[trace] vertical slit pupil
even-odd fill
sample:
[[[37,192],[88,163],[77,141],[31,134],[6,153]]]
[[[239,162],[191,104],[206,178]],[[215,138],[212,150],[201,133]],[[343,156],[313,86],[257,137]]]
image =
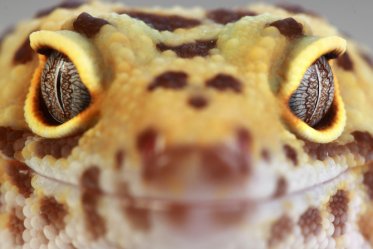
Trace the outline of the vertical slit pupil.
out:
[[[315,127],[325,116],[331,107],[334,99],[334,77],[330,66],[325,56],[322,56],[317,60],[307,69],[299,86],[295,92],[294,92],[289,101],[289,106],[293,113],[299,118],[312,127]]]
[[[43,102],[41,110],[45,117],[45,120],[49,120],[51,124],[56,124],[54,123],[63,124],[76,116],[89,106],[91,99],[89,91],[80,79],[78,71],[72,61],[66,56],[56,51],[52,51],[49,55],[41,76],[40,88],[41,100]],[[44,111],[46,108],[47,112]]]

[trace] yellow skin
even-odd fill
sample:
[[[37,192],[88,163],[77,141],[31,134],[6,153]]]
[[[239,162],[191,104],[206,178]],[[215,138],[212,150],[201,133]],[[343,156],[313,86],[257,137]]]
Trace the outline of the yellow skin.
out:
[[[208,18],[203,9],[136,9],[157,15],[176,15],[198,20],[202,24],[164,32],[124,13],[131,10],[121,5],[94,2],[70,8],[57,8],[48,14],[20,24],[0,42],[0,241],[0,248],[161,248],[373,248],[373,208],[371,198],[373,190],[369,161],[373,154],[373,115],[373,71],[359,45],[344,37],[323,18],[298,11],[265,5],[257,5],[240,10],[257,14],[240,18],[228,24],[219,24]],[[40,76],[47,58],[45,54],[38,54],[44,47],[64,54],[75,64],[81,79],[91,94],[91,104],[79,115],[61,125],[54,126],[47,123],[39,106]],[[334,115],[325,129],[314,129],[292,114],[288,106],[289,97],[298,87],[307,68],[321,56],[331,54],[338,58],[330,61],[335,78]],[[170,50],[162,52],[156,46],[161,43],[172,47],[197,41],[216,40],[216,46],[208,51],[207,55],[182,58]],[[161,87],[149,91],[149,86],[162,74],[169,71],[186,73],[188,83],[180,89]],[[108,22],[91,35],[75,30],[76,19],[83,11]],[[230,75],[241,83],[241,90],[227,89],[223,91],[207,86],[206,82],[220,74]],[[292,17],[304,29],[295,37],[286,36],[270,23]],[[29,36],[33,51],[28,61],[15,60],[15,54],[31,52],[20,49]],[[190,98],[198,96],[206,106],[196,108],[189,104]]]

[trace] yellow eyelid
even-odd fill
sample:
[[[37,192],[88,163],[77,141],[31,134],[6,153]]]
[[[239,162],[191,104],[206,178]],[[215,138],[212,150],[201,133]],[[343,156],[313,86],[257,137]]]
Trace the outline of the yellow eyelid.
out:
[[[66,55],[75,65],[82,81],[91,92],[96,92],[101,91],[101,83],[102,77],[99,62],[100,61],[98,53],[94,46],[83,36],[75,32],[64,30],[62,31],[39,31],[35,32],[30,35],[30,43],[32,48],[36,51],[43,48],[50,48]]]
[[[320,143],[327,143],[332,141],[339,137],[343,131],[346,121],[346,115],[343,102],[339,90],[338,80],[334,72],[334,84],[335,92],[332,106],[335,110],[336,114],[331,125],[325,128],[319,130],[311,127],[296,116],[290,109],[288,104],[290,98],[300,85],[306,71],[316,60],[322,56],[330,54],[337,56],[343,54],[346,49],[346,41],[342,38],[335,36],[321,38],[315,37],[305,37],[298,42],[290,54],[285,75],[284,76],[284,80],[279,91],[278,96],[282,102],[283,108],[283,118],[290,128],[292,130],[300,136],[310,141]]]
[[[70,31],[38,31],[31,34],[30,39],[31,46],[36,52],[40,49],[51,49],[64,54],[73,62],[77,70],[82,81],[89,91],[91,99],[90,105],[79,114],[66,122],[62,124],[54,125],[47,122],[40,108],[40,84],[41,75],[44,69],[45,64],[48,58],[44,54],[39,54],[39,66],[35,71],[25,105],[25,117],[28,124],[32,131],[40,136],[48,138],[58,138],[74,134],[83,131],[94,124],[97,119],[99,102],[102,90],[102,70],[100,66],[101,61],[98,53],[95,47],[84,37],[77,33]]]

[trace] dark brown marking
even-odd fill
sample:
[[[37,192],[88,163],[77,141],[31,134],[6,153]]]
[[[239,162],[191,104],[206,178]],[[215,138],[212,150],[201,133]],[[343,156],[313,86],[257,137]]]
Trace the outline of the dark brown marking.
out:
[[[329,208],[331,213],[334,217],[333,223],[334,227],[334,232],[333,237],[338,237],[344,234],[345,232],[345,228],[348,217],[348,208],[349,200],[348,193],[344,190],[338,190],[335,195],[332,196],[329,201]]]
[[[157,141],[158,134],[157,131],[151,128],[149,128],[140,133],[137,139],[137,148],[142,155],[145,156],[155,153],[155,149]]]
[[[31,47],[30,44],[30,42],[29,35],[15,53],[13,59],[13,63],[16,65],[21,64],[25,64],[33,60],[35,53]]]
[[[276,190],[273,196],[275,197],[275,198],[284,196],[287,192],[288,186],[288,184],[285,178],[284,177],[280,177],[277,182]]]
[[[338,57],[337,61],[337,65],[343,69],[347,71],[352,71],[354,69],[354,65],[352,60],[348,53],[349,52],[345,52],[344,54]]]
[[[276,4],[276,6],[285,10],[291,13],[298,14],[305,14],[317,17],[320,15],[316,13],[316,12],[305,9],[302,6],[294,4],[286,3],[279,3],[281,4]]]
[[[218,208],[215,210],[213,212],[214,219],[218,226],[219,225],[224,227],[231,226],[236,226],[243,222],[247,216],[252,212],[253,206],[250,202],[245,204],[241,204],[233,206],[235,207],[225,208]]]
[[[76,32],[83,34],[89,38],[93,37],[98,33],[99,33],[101,29],[104,25],[109,24],[109,22],[103,19],[94,17],[89,14],[85,12],[81,13],[73,23],[74,29]]]
[[[208,104],[208,100],[203,96],[193,96],[188,99],[188,104],[195,109],[200,110],[206,108]]]
[[[29,132],[20,130],[14,130],[10,128],[8,128],[0,127],[0,151],[6,156],[12,159],[14,159],[16,153],[20,151],[24,148],[27,138],[31,135]]]
[[[321,232],[322,226],[322,220],[320,212],[317,208],[311,207],[310,207],[301,215],[299,219],[298,224],[300,226],[302,234],[306,239],[310,238],[312,236],[316,236]]]
[[[271,155],[268,149],[263,149],[261,153],[261,156],[263,160],[269,163],[270,161],[271,163]]]
[[[272,224],[271,229],[270,236],[268,242],[268,243],[270,247],[278,244],[285,240],[287,236],[289,236],[292,232],[294,228],[294,224],[290,217],[286,215],[284,215]]]
[[[6,168],[6,172],[9,177],[11,182],[16,186],[20,194],[27,198],[33,193],[33,188],[31,184],[32,176],[33,175],[31,169],[25,164],[18,161],[9,161]]]
[[[37,12],[35,16],[36,18],[40,18],[48,15],[58,8],[69,9],[74,9],[79,7],[87,2],[88,1],[82,0],[66,0],[61,3],[57,5],[41,10]]]
[[[14,240],[14,243],[17,245],[23,245],[24,243],[23,237],[23,233],[26,229],[25,225],[24,224],[24,217],[21,208],[13,208],[10,214],[9,215],[8,226]]]
[[[128,220],[134,228],[140,230],[144,231],[148,231],[149,230],[151,226],[150,218],[150,211],[144,208],[134,207],[130,206],[125,208],[125,213]]]
[[[157,152],[154,149],[155,134],[152,132],[148,132],[140,137],[138,144],[143,144],[138,148],[141,148],[144,166],[142,174],[144,179],[148,182],[155,183],[162,185],[167,183],[167,180],[174,179],[185,179],[185,172],[190,170],[189,162],[193,157],[195,160],[195,168],[202,178],[212,183],[220,183],[233,182],[237,183],[241,180],[246,178],[251,173],[251,154],[249,150],[249,142],[244,136],[237,139],[236,147],[220,144],[209,146],[204,146],[182,145],[165,148],[164,150]]]
[[[291,18],[288,18],[280,20],[270,23],[269,26],[271,26],[276,27],[280,32],[281,34],[290,39],[293,39],[301,37],[303,34],[303,25],[297,22],[295,19]]]
[[[138,19],[142,21],[153,28],[160,31],[173,31],[180,28],[187,29],[195,27],[201,24],[200,20],[195,19],[176,15],[164,15],[149,13],[138,11],[128,11],[130,12],[125,11],[118,14],[126,14],[134,18]]]
[[[118,150],[115,156],[115,167],[117,170],[121,170],[119,169],[123,168],[126,156],[125,152],[123,150],[119,150],[119,152]]]
[[[169,71],[160,75],[153,80],[148,87],[148,91],[152,91],[158,88],[175,89],[181,89],[187,86],[187,82],[188,76],[186,73],[177,71]]]
[[[258,15],[254,12],[249,10],[238,10],[220,9],[214,9],[216,10],[211,10],[207,12],[207,18],[217,23],[225,25],[226,24],[230,23],[235,22],[246,16],[254,16]]]
[[[284,145],[284,147],[283,147],[286,157],[293,162],[294,166],[297,166],[298,164],[298,157],[297,153],[295,149],[289,145]]]
[[[316,159],[322,161],[328,158],[332,158],[336,156],[342,155],[350,152],[355,155],[363,156],[367,161],[373,160],[373,137],[367,132],[361,132],[357,131],[352,133],[353,137],[354,137],[354,141],[346,144],[339,144],[335,142],[326,144],[313,143],[308,141],[305,141],[304,149],[306,153],[308,153],[311,157]]]
[[[206,82],[206,86],[212,88],[214,88],[220,91],[231,90],[232,90],[237,93],[243,92],[242,91],[242,85],[240,81],[234,77],[230,75],[224,74],[218,74],[218,75],[211,79]]]
[[[373,214],[373,210],[370,204],[367,209],[364,213],[361,213],[359,218],[358,219],[358,225],[360,233],[361,233],[366,241],[371,245],[373,245],[373,232],[372,234],[373,228],[373,218],[372,220]]]
[[[65,206],[57,201],[54,197],[44,197],[40,202],[40,214],[49,226],[50,225],[51,225],[55,227],[57,231],[63,230],[65,227],[65,222],[64,220],[67,214],[67,210]]]
[[[82,135],[81,134],[73,136],[64,138],[56,139],[44,139],[37,142],[35,151],[37,156],[40,158],[43,158],[48,155],[52,156],[57,159],[63,158],[67,158],[71,153],[75,147],[79,144],[79,141]]]
[[[84,213],[85,219],[86,227],[94,239],[98,239],[106,234],[106,225],[105,221],[101,216],[98,211],[98,205],[99,199],[102,194],[102,192],[99,185],[100,171],[99,167],[92,166],[83,173],[81,178],[80,183],[82,190],[82,205]]]
[[[170,205],[166,211],[167,212],[166,214],[169,221],[174,225],[178,227],[182,226],[184,224],[188,221],[188,219],[190,212],[190,206],[186,205],[187,204],[176,203],[171,205]]]
[[[212,49],[216,48],[217,42],[217,40],[198,40],[192,43],[188,43],[177,46],[170,46],[163,43],[161,43],[157,44],[157,49],[162,52],[169,50],[174,51],[179,57],[184,58],[192,58],[196,56],[198,56],[205,57],[209,55],[209,51]]]

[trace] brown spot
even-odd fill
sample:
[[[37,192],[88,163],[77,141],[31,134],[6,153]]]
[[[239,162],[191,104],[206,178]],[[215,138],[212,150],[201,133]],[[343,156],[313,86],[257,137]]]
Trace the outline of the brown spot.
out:
[[[33,50],[30,45],[30,40],[28,35],[27,38],[25,40],[15,53],[13,59],[13,63],[16,65],[21,64],[25,64],[33,60],[35,54]]]
[[[74,9],[79,7],[87,2],[88,1],[80,0],[66,0],[61,3],[57,5],[41,10],[37,12],[35,16],[36,18],[40,18],[48,15],[58,8],[69,9]]]
[[[89,14],[85,12],[81,13],[73,23],[74,29],[76,32],[83,34],[89,38],[93,37],[94,36],[98,33],[99,33],[101,29],[104,25],[109,24],[109,22],[103,19],[94,17]]]
[[[24,225],[24,218],[21,207],[16,209],[14,207],[9,215],[8,226],[14,240],[14,243],[17,245],[23,245],[24,243],[23,237],[23,233],[26,229],[26,227]]]
[[[373,159],[373,137],[367,132],[363,132],[357,131],[352,133],[353,137],[354,137],[354,141],[346,144],[330,143],[326,144],[313,143],[308,141],[305,141],[304,149],[306,153],[308,153],[311,157],[321,161],[325,160],[327,158],[333,158],[333,157],[345,154],[349,152],[355,155],[364,157],[368,161]]]
[[[269,26],[271,26],[276,27],[280,32],[283,35],[290,39],[293,39],[298,38],[303,35],[303,25],[297,22],[295,19],[291,18],[288,18],[280,20],[270,23]]]
[[[15,156],[15,154],[23,149],[25,145],[25,142],[30,135],[31,135],[29,132],[20,130],[14,130],[10,128],[8,128],[0,127],[0,151],[6,156],[13,159]]]
[[[287,236],[288,236],[292,233],[294,226],[294,224],[290,217],[286,215],[284,215],[272,224],[271,228],[270,237],[268,241],[268,243],[270,247],[278,244],[285,240]]]
[[[206,86],[212,88],[214,88],[220,91],[231,90],[237,93],[240,93],[242,90],[242,85],[240,81],[234,77],[229,75],[223,74],[218,74],[218,75],[211,79],[206,82]]]
[[[288,159],[291,160],[295,167],[296,166],[298,165],[298,158],[297,153],[295,149],[289,145],[284,145],[283,149],[284,149],[285,154]]]
[[[193,96],[188,99],[188,104],[192,107],[198,110],[204,109],[208,105],[208,101],[205,97],[201,96]]]
[[[360,54],[361,56],[368,65],[373,68],[373,60],[372,56],[367,53],[363,52],[360,52]]]
[[[150,219],[150,212],[148,209],[144,208],[134,207],[130,206],[125,208],[125,213],[128,220],[134,228],[140,230],[144,231],[148,231],[149,230],[151,226]]]
[[[281,4],[276,4],[276,6],[285,10],[291,13],[298,14],[307,14],[313,16],[320,16],[316,12],[304,9],[302,6],[294,4],[286,3],[279,3]]]
[[[100,171],[98,167],[93,166],[84,171],[81,178],[80,183],[82,190],[82,205],[84,213],[85,219],[86,227],[94,239],[98,239],[106,234],[106,227],[105,220],[101,216],[98,211],[98,205],[99,199],[102,193],[99,185]]]
[[[156,145],[158,134],[154,129],[150,128],[149,128],[140,133],[137,139],[137,148],[140,152],[142,155],[146,157],[147,155],[152,154],[155,152]]]
[[[333,237],[338,237],[344,234],[345,232],[345,228],[348,217],[348,206],[349,200],[348,193],[344,190],[338,190],[336,194],[331,197],[329,201],[329,208],[331,213],[334,217],[333,223],[334,227],[334,232]]]
[[[64,138],[56,139],[44,139],[37,142],[35,150],[36,154],[39,158],[43,158],[48,155],[52,156],[57,159],[63,158],[67,158],[78,144],[81,137],[81,134],[73,136]]]
[[[163,43],[161,43],[157,44],[157,49],[162,52],[169,50],[174,51],[179,57],[184,58],[192,58],[196,56],[198,56],[205,57],[209,55],[209,51],[212,49],[216,48],[217,40],[198,40],[192,43],[188,43],[177,46],[170,46]]]
[[[149,13],[138,11],[131,11],[129,12],[123,12],[118,14],[126,14],[133,18],[139,19],[148,25],[157,30],[162,31],[173,31],[177,29],[181,28],[185,29],[192,28],[201,24],[200,20],[180,16],[176,15],[164,15]]]
[[[252,136],[249,131],[245,128],[239,128],[237,131],[237,141],[240,148],[240,150],[244,151],[248,151],[247,152],[251,149],[252,145]]]
[[[66,206],[60,203],[53,197],[44,197],[40,202],[40,214],[46,222],[48,224],[53,226],[59,231],[64,229],[65,227],[65,223],[64,219],[67,214]]]
[[[277,182],[276,190],[273,196],[275,197],[275,198],[284,196],[287,192],[288,186],[288,184],[285,178],[284,177],[280,177]]]
[[[207,12],[207,18],[214,21],[215,22],[221,24],[226,24],[230,23],[235,22],[246,16],[254,16],[258,15],[255,12],[247,10],[239,10],[219,9],[214,9],[216,10],[211,10]]]
[[[126,155],[124,151],[123,150],[119,150],[119,152],[118,150],[115,156],[115,167],[118,171],[119,170],[123,167],[125,160]]]
[[[311,207],[310,207],[302,214],[298,222],[299,227],[300,225],[301,231],[303,236],[307,239],[312,236],[315,236],[319,234],[321,230],[322,226],[322,220],[320,212],[317,208]]]
[[[9,177],[12,184],[16,186],[18,190],[24,197],[28,198],[33,192],[33,188],[31,184],[32,176],[33,174],[30,168],[25,164],[18,161],[9,161],[6,168],[6,172]]]
[[[263,160],[269,163],[271,160],[271,155],[268,149],[263,149],[261,153],[261,156]]]
[[[157,152],[153,149],[148,149],[154,147],[154,135],[150,132],[151,136],[147,135],[143,137],[147,137],[149,142],[140,144],[149,144],[152,146],[139,146],[147,148],[141,150],[143,158],[143,178],[149,182],[161,184],[166,184],[168,180],[175,179],[182,181],[187,181],[185,174],[190,173],[190,170],[197,171],[193,174],[198,174],[201,178],[213,183],[233,182],[238,183],[240,179],[244,179],[251,173],[251,155],[247,148],[249,142],[242,137],[237,139],[236,146],[228,146],[223,144],[219,144],[211,146],[204,146],[182,145],[167,148],[162,151]],[[189,166],[193,163],[193,167]],[[145,140],[142,138],[141,141]]]
[[[187,82],[188,76],[187,74],[183,72],[173,71],[169,71],[160,75],[156,78],[153,81],[148,87],[148,91],[152,91],[158,88],[175,89],[181,89],[187,86]]]
[[[167,216],[171,223],[177,226],[181,226],[187,222],[188,221],[188,217],[190,213],[190,206],[183,204],[179,203],[175,203],[175,204],[170,205],[166,211]]]
[[[344,54],[338,57],[337,61],[337,65],[343,69],[347,71],[352,71],[354,69],[354,65],[348,53],[346,51]]]

